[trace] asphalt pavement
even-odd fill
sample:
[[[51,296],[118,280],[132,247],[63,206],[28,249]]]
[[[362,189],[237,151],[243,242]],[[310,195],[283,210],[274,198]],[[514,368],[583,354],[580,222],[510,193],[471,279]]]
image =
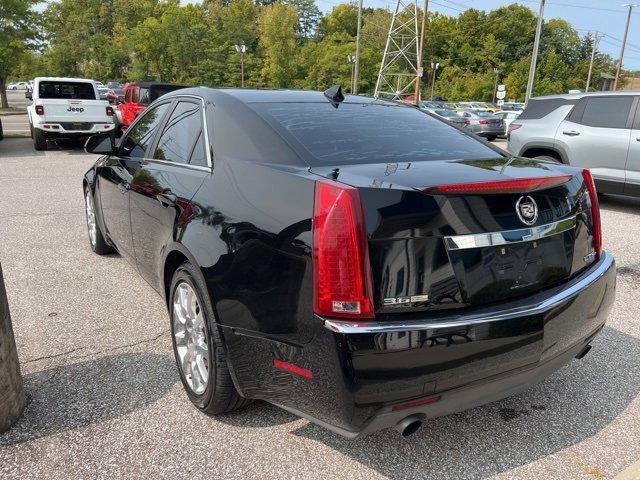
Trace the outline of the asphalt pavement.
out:
[[[478,478],[526,479],[603,479],[612,477],[640,458],[640,200],[604,196],[602,203],[605,247],[616,255],[618,266],[618,294],[608,324],[594,343],[591,352],[520,395],[454,415],[432,420],[414,435],[404,440],[396,431],[384,431],[352,442],[260,401],[237,413],[210,418],[194,409],[183,392],[173,360],[167,312],[161,299],[119,255],[99,257],[91,252],[86,234],[81,178],[96,158],[71,145],[44,152],[35,152],[30,139],[4,139],[0,146],[0,253],[29,404],[23,417],[9,432],[0,435],[0,479],[119,478],[245,478],[254,479],[329,478],[465,479]]]

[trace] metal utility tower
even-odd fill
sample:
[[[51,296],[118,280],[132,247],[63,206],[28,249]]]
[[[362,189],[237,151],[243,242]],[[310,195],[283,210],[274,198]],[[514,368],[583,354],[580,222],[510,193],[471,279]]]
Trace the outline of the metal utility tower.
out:
[[[377,81],[374,95],[376,98],[383,97],[398,98],[413,93],[412,89],[417,81],[418,71],[418,15],[417,0],[397,0],[395,11],[393,15],[380,70]]]

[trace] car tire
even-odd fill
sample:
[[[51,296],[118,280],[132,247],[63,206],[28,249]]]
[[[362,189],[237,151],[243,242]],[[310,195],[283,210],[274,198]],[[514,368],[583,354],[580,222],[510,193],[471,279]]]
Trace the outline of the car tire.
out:
[[[34,146],[35,150],[42,151],[47,149],[47,139],[45,133],[39,129],[33,127],[33,136]]]
[[[91,190],[88,185],[84,190],[86,221],[90,245],[94,253],[99,255],[103,255],[115,252],[115,249],[107,243],[97,221],[97,218],[93,196]]]
[[[184,262],[176,270],[171,281],[169,301],[168,305],[170,318],[172,343],[177,367],[184,389],[191,402],[202,412],[209,415],[218,415],[242,408],[252,401],[243,397],[236,390],[232,380],[226,357],[226,350],[207,290],[196,269],[190,262]],[[202,368],[198,366],[197,354],[194,350],[199,351],[202,364],[207,366],[206,386],[202,384]],[[182,295],[188,298],[195,298],[196,303],[186,302],[194,307],[191,313],[185,311],[189,308],[183,308]],[[205,350],[202,340],[206,343],[206,351],[209,357],[205,360],[202,354]],[[197,373],[189,375],[189,371]],[[189,332],[188,324],[192,328]],[[194,320],[199,316],[200,320]]]
[[[497,136],[495,135],[490,135],[492,136],[487,136],[487,140],[489,141],[493,141],[496,140]]]

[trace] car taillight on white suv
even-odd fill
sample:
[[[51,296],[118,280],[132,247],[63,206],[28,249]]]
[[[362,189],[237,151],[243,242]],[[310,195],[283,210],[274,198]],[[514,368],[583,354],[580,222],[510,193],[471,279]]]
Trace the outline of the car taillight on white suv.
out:
[[[507,134],[509,134],[514,131],[518,129],[523,125],[515,123],[512,122],[508,127]]]
[[[35,108],[35,113],[38,115],[44,115],[44,106],[40,105],[36,105]]]
[[[359,191],[353,187],[326,180],[316,181],[313,223],[313,278],[314,312],[321,316],[368,319],[374,317],[372,294],[372,278],[363,210]]]

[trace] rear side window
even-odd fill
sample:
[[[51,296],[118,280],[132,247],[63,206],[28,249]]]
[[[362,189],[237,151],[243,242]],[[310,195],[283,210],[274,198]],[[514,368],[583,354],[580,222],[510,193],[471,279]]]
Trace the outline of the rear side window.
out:
[[[591,97],[583,98],[576,106],[569,115],[568,120],[577,123],[588,126],[606,128],[626,128],[629,116],[634,99],[634,96],[604,96],[602,97]]]
[[[190,156],[194,145],[202,129],[202,122],[200,108],[199,104],[180,100],[169,118],[159,139],[153,158],[155,159],[185,164],[189,162]]]
[[[153,108],[147,109],[133,127],[131,127],[121,145],[121,155],[132,157],[141,158],[145,157],[145,152],[159,124],[171,103],[164,103]]]
[[[551,98],[553,99],[530,99],[528,102],[526,107],[520,116],[518,120],[527,120],[543,118],[560,107],[566,105],[575,105],[579,99]]]
[[[96,96],[93,84],[88,82],[71,82],[49,81],[43,81],[39,83],[38,92],[39,98],[44,99],[76,99],[95,100]]]
[[[141,87],[139,90],[139,103],[143,105],[147,105],[150,103],[149,94],[149,89],[147,88]]]
[[[455,128],[415,108],[385,103],[355,104],[342,103],[337,109],[327,102],[323,103],[257,103],[252,105],[273,127],[286,137],[293,137],[305,150],[307,162],[310,166],[464,159],[499,157],[497,152]]]

